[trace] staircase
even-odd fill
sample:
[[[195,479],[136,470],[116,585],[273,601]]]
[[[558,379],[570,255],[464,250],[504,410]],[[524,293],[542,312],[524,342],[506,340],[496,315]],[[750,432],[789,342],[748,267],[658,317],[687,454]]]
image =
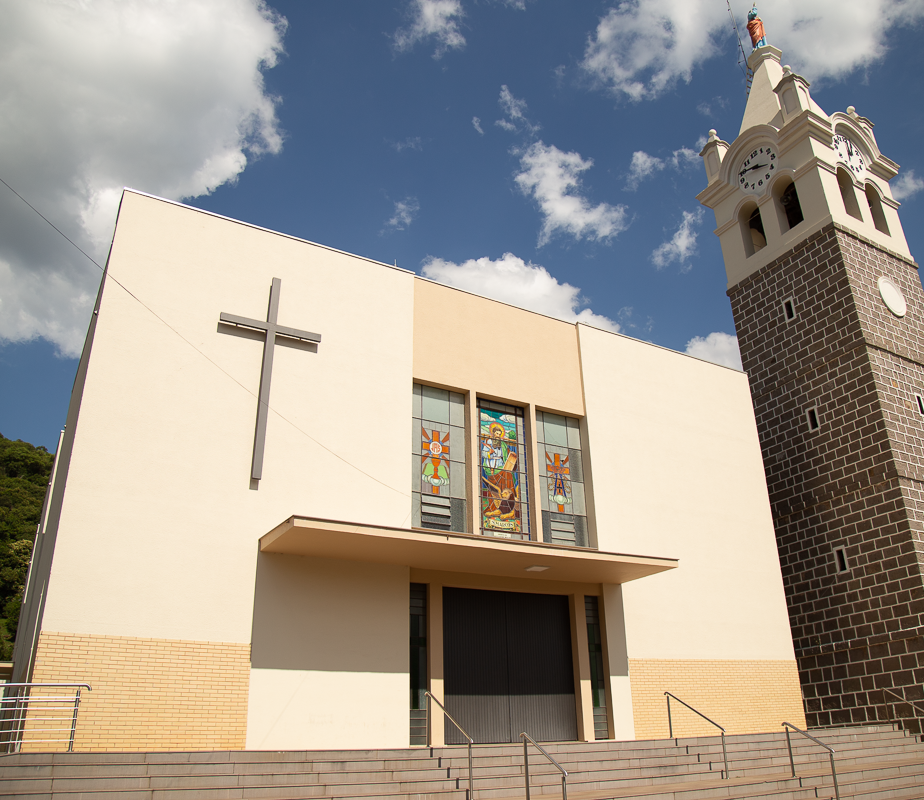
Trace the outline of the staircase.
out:
[[[412,800],[466,800],[468,780],[467,751],[463,747],[363,751],[261,751],[17,754],[0,756],[0,797],[32,800],[224,800],[232,798],[294,800],[309,798]],[[640,798],[647,800],[797,800],[835,797],[827,752],[801,737],[792,739],[797,778],[792,777],[784,732],[726,737],[730,776],[724,780],[720,737],[708,737],[647,741],[549,744],[546,748],[568,772],[568,800],[598,800]],[[835,760],[841,800],[851,798],[909,800],[924,798],[924,747],[917,739],[889,726],[816,730],[817,735],[836,750]],[[524,798],[523,749],[518,745],[483,745],[475,747],[475,794],[477,798]],[[548,799],[561,797],[560,775],[534,748],[530,748],[531,795]]]

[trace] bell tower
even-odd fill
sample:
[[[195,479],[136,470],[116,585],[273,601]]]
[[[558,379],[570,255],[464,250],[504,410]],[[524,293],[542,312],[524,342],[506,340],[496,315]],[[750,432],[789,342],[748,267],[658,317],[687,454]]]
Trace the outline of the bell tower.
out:
[[[906,241],[889,184],[899,167],[879,151],[871,122],[852,108],[828,115],[812,100],[809,81],[781,65],[781,51],[764,43],[747,59],[754,76],[740,131],[731,145],[712,131],[701,153],[709,183],[697,198],[715,213],[743,366],[750,381],[808,722],[813,726],[866,723],[886,719],[886,690],[921,701],[924,676],[924,291]]]

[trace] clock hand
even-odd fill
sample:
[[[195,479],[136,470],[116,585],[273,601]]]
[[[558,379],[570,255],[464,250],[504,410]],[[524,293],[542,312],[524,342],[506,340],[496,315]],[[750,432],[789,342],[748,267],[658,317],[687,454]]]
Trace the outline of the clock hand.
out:
[[[750,171],[763,168],[768,165],[755,165],[745,169],[739,172],[739,177]]]

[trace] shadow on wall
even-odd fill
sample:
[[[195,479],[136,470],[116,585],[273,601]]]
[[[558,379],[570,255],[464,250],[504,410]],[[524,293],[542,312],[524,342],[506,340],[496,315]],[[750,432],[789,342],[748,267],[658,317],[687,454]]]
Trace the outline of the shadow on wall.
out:
[[[409,654],[409,571],[407,567],[352,562],[277,554],[259,553],[257,563],[251,654],[251,667],[257,669],[308,670],[338,672],[407,673]]]

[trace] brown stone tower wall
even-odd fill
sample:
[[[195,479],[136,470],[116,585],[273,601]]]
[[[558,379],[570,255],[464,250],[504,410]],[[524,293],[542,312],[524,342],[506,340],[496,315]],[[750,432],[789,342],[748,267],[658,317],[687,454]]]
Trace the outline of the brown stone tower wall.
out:
[[[920,701],[924,672],[924,417],[918,409],[914,394],[924,394],[924,295],[914,262],[886,252],[833,223],[729,290],[744,368],[750,379],[793,634],[810,726],[858,723],[886,718],[883,688],[890,688]],[[905,318],[896,318],[880,300],[876,281],[884,274],[901,287],[909,306]],[[839,573],[834,550],[845,547],[849,569]],[[810,432],[805,411],[816,408],[821,428]],[[791,298],[797,318],[787,321],[782,304]]]

